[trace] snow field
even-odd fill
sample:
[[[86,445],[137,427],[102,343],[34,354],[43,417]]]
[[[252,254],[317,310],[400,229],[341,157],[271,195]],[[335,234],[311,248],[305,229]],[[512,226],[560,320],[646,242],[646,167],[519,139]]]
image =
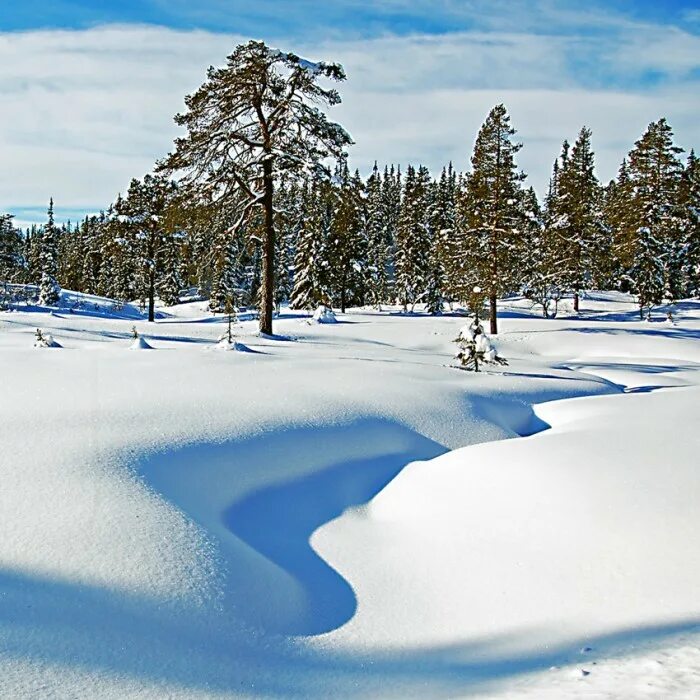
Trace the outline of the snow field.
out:
[[[0,361],[3,365],[0,464],[0,695],[72,697],[457,697],[480,693],[490,697],[569,697],[589,687],[619,698],[632,686],[690,698],[697,669],[700,563],[697,552],[699,476],[697,468],[700,308],[687,301],[675,326],[635,322],[632,303],[620,296],[602,295],[586,303],[590,318],[537,319],[514,302],[504,306],[503,330],[495,345],[511,365],[477,377],[450,369],[456,331],[464,320],[355,310],[335,324],[308,324],[306,315],[284,312],[275,329],[285,340],[258,338],[251,320],[237,326],[237,341],[252,352],[212,353],[225,323],[201,312],[201,302],[165,310],[154,325],[101,313],[17,311],[0,315]],[[36,326],[47,330],[65,347],[49,352],[31,347]],[[155,352],[128,353],[133,323]],[[581,676],[579,647],[593,647]]]

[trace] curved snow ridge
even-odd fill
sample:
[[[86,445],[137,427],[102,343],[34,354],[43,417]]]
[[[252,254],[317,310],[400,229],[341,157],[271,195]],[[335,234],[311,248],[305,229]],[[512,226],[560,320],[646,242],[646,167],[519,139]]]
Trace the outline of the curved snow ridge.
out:
[[[558,366],[583,374],[601,379],[617,386],[626,393],[644,393],[661,389],[691,386],[697,383],[697,373],[700,368],[700,363],[686,359],[682,361],[666,358],[617,358],[610,357],[597,360],[591,358],[574,359]]]
[[[511,630],[515,655],[535,657],[556,646],[566,649],[572,638],[591,641],[631,629],[627,644],[648,638],[648,625],[697,625],[700,617],[697,583],[700,561],[696,535],[700,527],[697,496],[700,491],[696,430],[700,392],[690,372],[687,387],[677,391],[630,392],[555,401],[535,406],[536,413],[554,428],[528,438],[478,444],[455,450],[428,462],[411,463],[371,501],[360,518],[351,512],[314,533],[313,546],[351,583],[358,597],[358,613],[343,627],[319,640],[325,649],[429,649],[492,638]],[[668,462],[668,449],[658,434],[673,436],[674,462]],[[648,379],[642,368],[637,379],[642,387]]]
[[[150,456],[137,467],[150,486],[204,529],[217,542],[225,568],[225,600],[247,624],[277,633],[306,635],[323,633],[338,627],[353,616],[356,603],[354,593],[345,580],[308,545],[313,531],[349,508],[366,503],[410,461],[432,458],[447,451],[443,446],[398,423],[381,418],[362,418],[343,425],[287,428],[254,437],[215,444],[200,444]]]
[[[366,505],[409,464],[429,460],[448,451],[447,447],[397,419],[359,414],[351,418],[314,426],[283,424],[255,435],[214,443],[196,443],[143,456],[136,467],[150,488],[193,521],[218,550],[223,570],[225,603],[247,624],[275,633],[310,635],[326,633],[346,623],[356,612],[356,597],[351,585],[311,547],[312,533],[350,509]],[[462,418],[454,424],[468,430],[461,440],[473,443],[533,434],[549,427],[536,416],[531,405],[517,398],[469,396],[464,397]]]

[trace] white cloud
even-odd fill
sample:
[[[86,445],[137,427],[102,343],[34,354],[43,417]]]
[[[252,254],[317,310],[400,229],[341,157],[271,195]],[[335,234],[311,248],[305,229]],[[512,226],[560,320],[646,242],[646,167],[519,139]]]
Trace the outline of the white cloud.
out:
[[[612,178],[620,161],[649,121],[667,115],[681,145],[689,148],[700,141],[698,85],[687,76],[697,62],[697,46],[692,36],[671,28],[657,35],[664,55],[653,49],[647,57],[635,31],[623,42],[518,32],[473,32],[434,36],[385,37],[343,41],[329,39],[310,45],[292,41],[288,47],[312,58],[338,60],[345,64],[350,80],[340,88],[345,102],[331,113],[348,128],[358,144],[352,150],[353,163],[365,170],[371,163],[421,161],[435,169],[451,158],[459,169],[466,168],[474,137],[489,108],[499,101],[507,104],[524,145],[519,162],[542,192],[563,138],[573,139],[583,123],[593,128],[601,178]],[[0,35],[0,206],[43,205],[51,194],[61,206],[94,208],[108,204],[133,176],[141,176],[168,150],[177,131],[171,117],[183,107],[183,96],[202,83],[207,65],[220,64],[241,37],[196,31],[181,32],[155,27],[111,26],[75,32],[53,30]],[[586,50],[602,71],[602,64],[633,72],[643,69],[671,71],[663,87],[610,90],[584,87],[588,82],[572,66],[572,57]]]

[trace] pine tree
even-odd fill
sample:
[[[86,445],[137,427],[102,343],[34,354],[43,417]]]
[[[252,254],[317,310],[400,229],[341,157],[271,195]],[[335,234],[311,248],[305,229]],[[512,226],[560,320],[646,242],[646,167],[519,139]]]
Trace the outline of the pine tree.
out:
[[[427,284],[428,258],[430,244],[429,229],[429,212],[428,208],[431,182],[429,172],[423,165],[416,170],[413,166],[409,166],[404,181],[403,195],[396,233],[395,274],[395,284],[397,296],[405,311],[411,306],[411,310],[425,295]]]
[[[629,155],[630,204],[627,208],[629,215],[625,223],[629,228],[625,238],[632,243],[634,252],[632,265],[629,272],[640,308],[640,316],[649,315],[653,305],[661,303],[664,297],[676,298],[680,282],[679,258],[681,219],[678,203],[678,193],[682,170],[678,155],[683,150],[673,145],[673,132],[664,118],[651,124]]]
[[[299,182],[288,183],[282,180],[276,194],[276,216],[275,227],[278,234],[276,238],[275,267],[275,305],[278,310],[283,302],[290,300],[293,288],[294,248],[298,233],[301,227],[302,207],[302,194],[303,190]]]
[[[326,250],[328,265],[328,281],[332,297],[344,314],[349,300],[361,302],[360,286],[363,274],[363,257],[364,221],[363,184],[358,173],[351,177],[347,165],[347,161],[343,159],[339,162],[336,172],[331,203],[332,210],[329,235]]]
[[[132,179],[126,197],[115,204],[115,212],[133,237],[136,273],[140,278],[140,295],[148,304],[148,320],[152,322],[155,318],[155,298],[157,286],[164,277],[162,265],[164,252],[168,242],[174,234],[173,210],[172,205],[176,192],[176,185],[162,176],[155,176],[148,174],[142,180]]]
[[[430,213],[431,240],[428,267],[428,279],[426,307],[430,313],[441,313],[446,297],[453,298],[462,276],[460,267],[458,263],[459,255],[457,244],[457,211],[456,207],[457,195],[457,177],[451,162],[447,168],[443,168],[439,182],[433,185],[433,200]]]
[[[8,214],[0,214],[0,283],[12,282],[23,273],[26,267],[26,262],[23,253],[23,243],[21,233],[13,224],[13,217]]]
[[[428,181],[425,201],[426,207],[426,233],[427,259],[425,273],[425,290],[424,295],[426,312],[434,315],[442,313],[445,295],[446,277],[443,255],[442,237],[444,233],[438,211],[439,183]]]
[[[388,270],[390,251],[389,229],[390,225],[383,188],[382,178],[376,162],[366,184],[367,197],[366,207],[367,263],[365,269],[365,285],[369,303],[381,311],[381,305],[389,299],[389,287]]]
[[[556,318],[559,302],[563,295],[566,282],[564,274],[565,266],[561,260],[562,246],[550,219],[556,199],[559,168],[556,160],[545,204],[545,211],[542,212],[534,190],[530,188],[523,193],[522,208],[525,249],[521,263],[523,272],[523,294],[537,306],[541,307],[544,318]]]
[[[341,65],[324,62],[313,64],[292,54],[270,49],[263,42],[251,41],[237,47],[228,58],[226,67],[208,70],[207,80],[196,92],[186,98],[187,113],[176,115],[176,124],[187,128],[187,136],[176,140],[175,150],[160,166],[167,172],[185,172],[184,182],[195,182],[214,198],[235,204],[237,217],[230,222],[230,230],[236,234],[259,209],[263,214],[262,243],[262,280],[260,302],[260,332],[271,335],[274,301],[275,254],[276,244],[274,197],[276,184],[284,173],[294,172],[300,174],[306,167],[314,167],[328,157],[340,157],[345,147],[351,143],[349,135],[337,124],[329,122],[318,106],[333,106],[340,102],[339,92],[318,85],[320,77],[341,82],[346,77]]]
[[[591,131],[583,126],[571,151],[566,141],[563,149],[560,166],[555,174],[556,188],[549,205],[550,230],[559,241],[561,248],[559,263],[563,285],[574,293],[574,310],[578,313],[580,293],[590,286],[596,276],[595,263],[597,253],[605,241],[602,210],[602,192],[594,171],[594,156],[591,146]]]
[[[306,181],[302,194],[302,213],[301,224],[297,239],[294,262],[294,284],[289,304],[292,309],[310,311],[325,301],[325,254],[326,242],[329,232],[328,200],[330,195],[331,185],[327,178],[322,178],[318,172],[315,177]]]
[[[240,265],[241,251],[237,244],[238,240],[223,232],[216,247],[214,270],[209,306],[210,310],[217,313],[225,313],[227,305],[234,304],[239,305],[241,301],[239,291],[241,284],[241,277],[242,271]]]
[[[80,291],[90,294],[95,294],[98,292],[101,263],[101,244],[96,217],[88,217],[86,216],[81,225],[79,234],[80,244],[84,253],[84,257],[82,267],[82,287]]]
[[[60,289],[57,282],[58,263],[57,259],[58,253],[58,235],[54,220],[54,203],[51,197],[48,210],[48,220],[42,231],[40,249],[40,261],[41,276],[39,296],[39,304],[46,306],[53,306],[58,303]]]
[[[470,371],[479,372],[480,365],[489,364],[508,365],[507,360],[499,356],[484,331],[479,315],[477,310],[473,322],[461,328],[455,341],[458,345],[458,351],[455,357],[459,360],[461,368]],[[473,291],[478,295],[480,288],[476,287]]]
[[[681,222],[681,245],[680,249],[682,264],[681,270],[683,281],[683,294],[690,296],[700,296],[700,160],[696,157],[695,152],[691,150],[681,180],[679,188],[679,199]]]
[[[504,105],[500,104],[491,110],[477,137],[472,158],[472,171],[467,179],[465,197],[465,213],[463,224],[466,228],[464,239],[470,248],[464,252],[479,280],[479,286],[485,290],[489,299],[491,334],[497,334],[497,298],[512,289],[517,272],[518,255],[522,248],[519,229],[520,216],[518,205],[520,194],[520,184],[525,176],[516,170],[515,156],[522,146],[511,141],[515,133]]]

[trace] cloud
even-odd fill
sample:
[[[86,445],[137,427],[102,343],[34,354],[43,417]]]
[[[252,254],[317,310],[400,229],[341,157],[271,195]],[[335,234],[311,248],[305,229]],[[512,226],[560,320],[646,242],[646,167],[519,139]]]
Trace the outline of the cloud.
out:
[[[501,101],[507,105],[524,146],[519,161],[541,193],[545,188],[551,165],[564,138],[573,139],[583,123],[593,128],[601,178],[606,181],[650,121],[667,115],[681,145],[688,148],[699,143],[697,61],[700,54],[695,36],[669,26],[653,33],[651,25],[635,26],[622,39],[578,34],[545,35],[528,31],[488,31],[484,29],[437,35],[413,34],[362,39],[274,42],[314,59],[340,60],[345,66],[350,80],[340,88],[345,102],[330,113],[348,128],[357,143],[352,152],[352,163],[366,171],[374,161],[402,163],[422,161],[435,170],[451,159],[459,169],[466,169],[475,134],[491,106]],[[36,31],[0,35],[0,164],[0,208],[44,206],[50,195],[63,207],[91,210],[106,206],[134,177],[143,175],[170,147],[178,131],[171,118],[183,108],[183,97],[203,82],[207,65],[220,64],[242,36],[131,25],[114,25],[78,31]],[[651,84],[644,77],[651,71],[657,77]]]

